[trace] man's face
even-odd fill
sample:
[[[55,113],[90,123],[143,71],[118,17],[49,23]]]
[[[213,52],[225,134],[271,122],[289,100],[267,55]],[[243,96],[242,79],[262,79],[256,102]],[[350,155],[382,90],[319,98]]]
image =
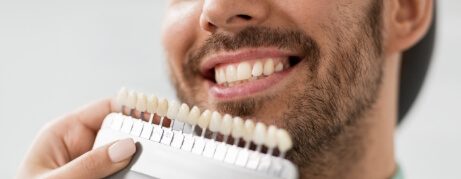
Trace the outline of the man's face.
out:
[[[308,164],[316,154],[332,145],[337,137],[341,135],[345,127],[353,127],[376,100],[382,76],[381,18],[382,2],[374,0],[359,1],[347,0],[287,0],[281,1],[261,0],[171,0],[166,15],[163,37],[163,41],[171,72],[172,79],[180,99],[189,104],[249,118],[288,129],[294,139],[294,148],[288,156],[300,166]]]

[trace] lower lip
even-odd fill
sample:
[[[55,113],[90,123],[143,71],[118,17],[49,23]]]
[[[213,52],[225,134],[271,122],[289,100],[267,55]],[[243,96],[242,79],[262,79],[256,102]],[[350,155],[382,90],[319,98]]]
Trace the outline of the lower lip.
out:
[[[244,83],[229,87],[225,87],[209,81],[207,81],[210,95],[211,95],[217,99],[222,100],[228,100],[242,98],[248,96],[267,90],[276,85],[281,81],[288,76],[288,74],[292,71],[293,67],[292,67],[283,71],[275,73],[267,77],[260,79]]]

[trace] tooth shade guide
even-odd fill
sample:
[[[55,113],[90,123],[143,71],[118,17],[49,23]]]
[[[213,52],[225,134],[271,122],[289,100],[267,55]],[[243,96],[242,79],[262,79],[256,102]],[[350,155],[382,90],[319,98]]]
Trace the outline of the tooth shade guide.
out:
[[[184,103],[182,103],[179,108],[177,116],[177,120],[181,121],[182,122],[186,122],[189,112],[190,114],[190,109],[189,105],[188,105]]]
[[[253,151],[258,151],[258,152],[274,156],[284,157],[286,153],[280,153],[278,149],[276,148],[268,148],[267,146],[263,145],[256,145],[253,141],[247,142],[241,138],[235,139],[232,135],[228,135],[227,137],[219,133],[209,131],[206,127],[205,130],[204,130],[200,128],[196,129],[194,128],[198,128],[193,126],[191,127],[195,129],[194,130],[198,131],[199,136],[203,136],[205,138],[217,141],[218,142],[226,143],[230,145],[236,145],[241,148],[246,148]],[[162,126],[169,129],[173,129],[174,121],[176,120],[172,120],[167,117],[163,117],[163,121]],[[153,117],[152,122],[155,124],[159,125],[161,120],[161,116],[154,114]],[[135,114],[140,114],[142,113],[136,110],[133,110],[134,118],[139,119],[139,118],[140,117]],[[150,119],[148,118],[152,115],[150,113],[143,113],[145,119]]]
[[[235,118],[226,114],[219,114],[222,120],[220,125],[216,123],[211,127],[209,118],[206,124],[202,124],[204,128],[195,129],[198,123],[188,119],[189,115],[185,116],[186,112],[180,113],[181,108],[177,111],[171,112],[170,104],[175,107],[173,103],[164,99],[163,108],[158,112],[162,113],[159,115],[156,110],[152,106],[150,111],[146,108],[142,106],[142,98],[137,97],[137,102],[134,108],[127,113],[133,117],[128,120],[138,120],[133,122],[132,132],[128,131],[131,135],[142,135],[144,139],[148,139],[170,146],[179,150],[188,137],[187,141],[190,145],[185,150],[189,151],[194,141],[200,139],[200,136],[194,135],[194,129],[201,135],[201,140],[208,141],[203,143],[220,143],[219,147],[211,151],[211,155],[215,154],[214,158],[218,160],[223,160],[229,147],[231,146],[240,150],[244,150],[252,154],[256,153],[260,156],[274,156],[285,157],[286,152],[291,148],[291,139],[286,135],[282,135],[284,139],[289,139],[283,143],[274,147],[273,143],[262,142],[262,138],[268,139],[268,135],[262,137],[254,134],[267,130],[256,130],[258,125],[253,122],[252,137],[248,137],[248,134],[241,136],[234,137],[233,131]],[[139,128],[140,119],[150,122],[148,123],[141,123],[145,130]],[[249,168],[254,169],[254,160]],[[121,126],[126,132],[128,124],[128,122],[125,127]],[[138,92],[131,91],[132,96]],[[188,133],[183,133],[183,131],[187,128]],[[170,119],[167,115],[176,117]],[[216,156],[216,152],[219,148],[218,156]],[[176,135],[184,138],[175,138]],[[193,126],[189,121],[196,124]],[[161,128],[157,125],[161,125],[164,129]],[[149,123],[154,124],[149,127]],[[158,137],[153,137],[155,133]],[[267,165],[263,164],[263,169]],[[283,131],[283,129],[276,129],[278,130]],[[281,153],[279,149],[283,149]],[[186,111],[184,106],[183,111]],[[149,138],[150,131],[152,132]],[[124,109],[122,113],[126,112]],[[156,112],[152,113],[154,109]],[[241,83],[241,81],[235,83]],[[186,122],[186,124],[180,121]]]
[[[171,122],[170,123],[169,125],[164,125],[166,126],[170,126],[168,128],[172,129],[176,122],[176,120],[169,119],[168,117],[164,117]]]
[[[198,134],[201,134],[199,136],[203,138],[206,138],[206,130],[207,132],[206,128],[203,128],[199,127]]]
[[[194,136],[198,134],[197,129],[197,125],[192,125],[191,130],[191,135]]]
[[[187,178],[187,176],[194,178],[216,178],[216,176],[198,174],[203,172],[193,174],[187,172],[190,166],[205,168],[211,171],[217,172],[223,176],[233,176],[237,178],[241,175],[244,178],[253,178],[296,179],[298,175],[291,175],[297,173],[296,168],[285,159],[270,156],[270,151],[261,146],[260,154],[251,150],[255,150],[253,145],[250,147],[250,151],[246,150],[249,156],[256,153],[258,158],[249,159],[244,166],[237,165],[235,159],[223,160],[228,156],[234,156],[244,150],[239,147],[217,144],[213,157],[205,159],[205,151],[203,150],[199,153],[194,153],[192,146],[201,142],[205,147],[208,140],[202,140],[198,137],[191,137],[185,134],[184,143],[175,142],[175,136],[171,142],[165,141],[163,137],[168,138],[174,133],[174,136],[183,134],[164,131],[163,135],[158,141],[154,140],[145,133],[141,139],[133,135],[138,135],[136,132],[124,133],[111,127],[109,128],[111,120],[107,120],[102,129],[99,133],[95,144],[95,148],[103,145],[109,141],[104,138],[109,136],[112,141],[113,136],[126,137],[132,137],[144,147],[144,157],[139,157],[140,160],[133,161],[133,166],[137,167],[145,168],[149,170],[156,167],[161,168],[162,165],[176,165],[177,167],[170,170],[165,174],[175,173],[179,171],[184,172],[182,176],[177,175],[173,178]],[[147,173],[148,176],[166,176],[158,172]],[[155,162],[162,163],[158,165],[154,165],[153,161],[149,163],[152,158],[156,158]],[[216,161],[228,163],[225,165],[216,165]],[[144,123],[144,130],[150,124]],[[118,119],[128,118],[126,115],[122,118],[114,116]],[[187,149],[181,148],[180,150],[181,145],[188,147]],[[229,142],[233,141],[232,137],[229,137]],[[220,141],[220,135],[218,135],[217,140]],[[163,169],[161,172],[166,173]],[[129,118],[135,122],[133,118]],[[255,166],[255,159],[257,163]],[[159,129],[157,125],[156,129]]]
[[[156,114],[155,114],[153,115],[152,115],[152,119],[151,123],[156,125],[160,125],[160,121],[161,122],[163,123],[162,127],[166,127],[171,125],[170,122],[171,124],[171,120],[170,120],[165,117],[162,122],[162,117]],[[147,113],[145,113],[145,115],[149,115],[149,119],[151,115],[151,114]]]
[[[146,112],[147,110],[147,100],[148,102],[147,96],[143,93],[138,93],[137,98],[136,104],[135,107],[138,111],[142,112]]]
[[[125,107],[128,96],[128,92],[126,88],[124,87],[122,87],[117,94],[116,98],[115,99],[115,103],[118,105],[116,105],[118,109],[123,114],[126,107]]]
[[[121,112],[123,115],[130,116],[131,111],[132,110],[124,105],[122,105],[122,111]]]
[[[166,117],[170,118],[171,119],[177,119],[177,115],[179,111],[180,107],[180,106],[179,102],[175,101],[176,100],[172,100],[168,102],[168,105]]]
[[[138,95],[138,93],[136,91],[132,90],[128,93],[128,94],[125,106],[130,109],[129,114],[130,115],[132,115],[134,109],[135,110],[136,108],[137,101]]]
[[[221,127],[222,123],[222,115],[216,111],[212,113],[210,123],[208,127],[210,130],[211,131],[215,133],[219,131]]]
[[[162,127],[170,128],[173,125],[174,121],[175,120],[172,120],[165,116],[161,117],[159,115],[159,121],[157,125],[158,125]]]
[[[148,120],[148,123],[153,124],[155,115],[154,113],[144,113],[144,115],[148,115],[148,119],[147,117]]]
[[[131,115],[134,119],[135,118],[143,120],[145,119],[147,119],[143,117],[144,113],[139,111],[135,109],[131,109]]]

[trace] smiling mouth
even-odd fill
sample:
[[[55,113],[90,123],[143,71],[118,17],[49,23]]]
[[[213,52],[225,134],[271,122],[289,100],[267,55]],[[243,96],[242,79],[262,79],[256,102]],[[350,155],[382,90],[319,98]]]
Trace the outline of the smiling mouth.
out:
[[[294,67],[298,65],[303,59],[301,56],[295,55],[281,51],[277,49],[262,49],[260,48],[241,51],[236,53],[228,53],[217,55],[213,58],[205,62],[202,66],[202,74],[207,83],[209,94],[218,99],[222,100],[226,100],[245,97],[253,94],[267,90],[276,85],[288,76]]]

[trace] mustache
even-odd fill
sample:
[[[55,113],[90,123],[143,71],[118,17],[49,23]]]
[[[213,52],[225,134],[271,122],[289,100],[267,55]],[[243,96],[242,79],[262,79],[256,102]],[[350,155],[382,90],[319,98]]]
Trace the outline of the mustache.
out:
[[[297,30],[274,28],[249,26],[243,29],[234,35],[230,35],[222,33],[216,33],[211,35],[200,48],[189,54],[188,58],[183,69],[189,69],[191,73],[199,73],[200,65],[204,58],[209,55],[219,51],[233,51],[244,48],[271,47],[276,47],[282,49],[295,50],[293,51],[301,53],[301,58],[308,57],[318,57],[320,53],[320,50],[316,41],[308,35],[301,31]],[[319,58],[308,58],[314,60]],[[313,62],[313,64],[318,64],[318,62]]]

